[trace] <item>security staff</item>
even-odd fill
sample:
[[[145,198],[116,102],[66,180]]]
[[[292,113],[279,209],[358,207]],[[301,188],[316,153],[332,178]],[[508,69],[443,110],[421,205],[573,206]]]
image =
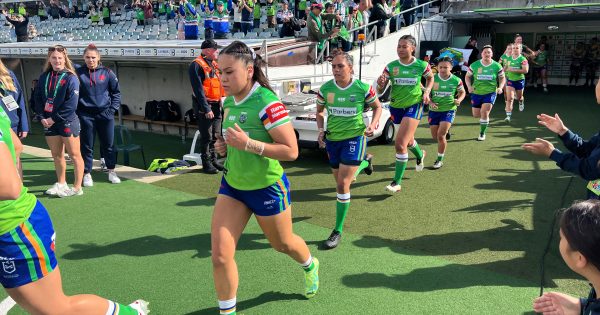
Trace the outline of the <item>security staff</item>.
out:
[[[193,101],[194,111],[197,115],[200,134],[200,150],[203,168],[203,172],[209,174],[215,174],[223,170],[223,165],[218,162],[214,147],[217,137],[221,135],[222,111],[222,103],[221,98],[225,96],[224,91],[221,85],[216,58],[218,45],[213,39],[207,39],[201,45],[202,53],[189,65],[189,75],[193,93]]]

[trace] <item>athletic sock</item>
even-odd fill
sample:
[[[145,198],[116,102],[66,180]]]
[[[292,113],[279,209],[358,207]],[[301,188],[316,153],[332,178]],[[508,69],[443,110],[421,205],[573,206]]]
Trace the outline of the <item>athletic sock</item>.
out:
[[[543,87],[546,88],[547,86],[547,84],[543,84]]]
[[[313,264],[313,259],[312,255],[310,255],[307,261],[303,263],[300,264],[301,266],[305,271],[309,271],[311,268]]]
[[[233,298],[228,300],[223,301],[219,300],[218,302],[221,315],[226,314],[235,314],[236,312],[236,297]]]
[[[438,161],[443,161],[444,157],[444,153],[438,153],[437,160]]]
[[[485,135],[487,129],[489,124],[489,120],[485,120],[481,119],[480,122],[480,133],[481,135]]]
[[[506,117],[510,119],[512,116],[512,112],[506,112]]]
[[[341,233],[343,229],[345,218],[349,209],[351,197],[350,193],[342,194],[337,193],[336,212],[336,219],[335,230]]]
[[[395,171],[394,182],[395,180],[396,184],[400,184],[407,165],[408,159],[408,154],[406,153],[404,154],[396,154]]]
[[[359,166],[354,175],[354,178],[357,178],[360,173],[361,172],[366,168],[368,167],[369,163],[367,160],[362,160]]]
[[[108,300],[109,305],[107,310],[106,315],[139,315],[138,311],[131,307],[132,306],[127,306]]]
[[[423,157],[423,153],[418,144],[416,140],[415,139],[412,146],[409,146],[409,150],[415,155],[418,160],[422,159]]]

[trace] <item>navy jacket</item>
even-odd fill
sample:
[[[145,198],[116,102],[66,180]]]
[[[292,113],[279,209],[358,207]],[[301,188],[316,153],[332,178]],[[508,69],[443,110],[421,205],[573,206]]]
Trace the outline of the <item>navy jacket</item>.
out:
[[[595,134],[590,140],[586,141],[584,140],[578,135],[569,130],[567,133],[559,137],[567,148],[567,149],[573,153],[563,153],[556,148],[551,154],[549,158],[556,162],[559,167],[564,170],[578,175],[586,180],[595,180],[600,178],[600,133]]]
[[[96,115],[101,114],[107,118],[114,119],[114,113],[119,109],[121,102],[121,95],[117,77],[111,70],[100,65],[95,70],[90,70],[86,65],[75,70],[80,81],[79,94],[79,100],[77,110],[78,114]]]
[[[76,112],[79,96],[79,81],[77,76],[65,70],[58,72],[52,71],[42,73],[39,79],[35,91],[35,113],[44,118],[52,118],[55,123],[59,123],[68,121],[72,121],[77,118]],[[59,85],[56,95],[53,101],[53,109],[51,113],[44,110],[47,99],[54,97],[55,86],[58,82]],[[55,81],[64,73],[65,74],[59,82]]]
[[[23,92],[17,79],[15,75],[12,71],[8,70],[9,74],[13,80],[16,91],[11,91],[5,90],[0,88],[0,91],[4,97],[11,95],[15,100],[19,106],[19,108],[12,111],[9,111],[5,104],[0,101],[2,107],[7,114],[11,121],[11,128],[16,132],[20,131],[29,132],[29,128],[27,115],[27,111],[25,105],[25,101]],[[19,122],[21,126],[20,130],[18,130]]]
[[[592,288],[587,299],[582,298],[580,299],[581,305],[581,310],[580,314],[585,315],[600,315],[600,299],[596,299],[596,293],[593,287]]]

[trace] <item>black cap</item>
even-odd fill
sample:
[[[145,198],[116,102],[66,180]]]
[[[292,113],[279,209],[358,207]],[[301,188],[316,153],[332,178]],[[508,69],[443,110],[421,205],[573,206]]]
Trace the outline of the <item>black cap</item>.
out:
[[[207,39],[203,41],[201,45],[201,49],[205,49],[209,48],[218,49],[219,47],[217,43],[212,39]]]

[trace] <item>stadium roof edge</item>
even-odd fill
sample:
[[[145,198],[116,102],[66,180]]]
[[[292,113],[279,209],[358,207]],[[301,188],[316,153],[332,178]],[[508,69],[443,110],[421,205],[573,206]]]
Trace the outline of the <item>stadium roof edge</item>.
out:
[[[600,20],[600,3],[589,3],[585,4],[576,4],[554,5],[523,8],[499,8],[479,9],[471,11],[466,11],[458,13],[452,13],[442,14],[446,19],[458,22],[479,22],[508,23],[531,22],[549,22],[579,20]]]

